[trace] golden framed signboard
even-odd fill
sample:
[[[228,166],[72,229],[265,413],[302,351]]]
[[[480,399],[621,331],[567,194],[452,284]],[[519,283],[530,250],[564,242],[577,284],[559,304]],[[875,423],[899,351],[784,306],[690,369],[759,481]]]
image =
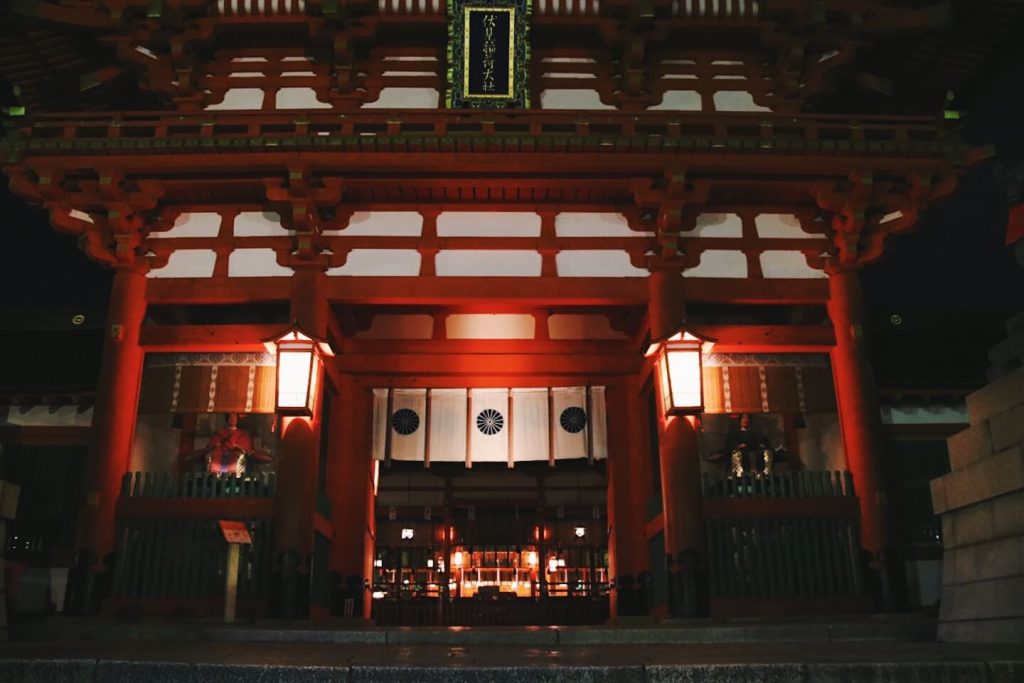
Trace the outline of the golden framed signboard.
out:
[[[455,108],[501,108],[530,106],[526,79],[528,71],[529,49],[527,40],[530,0],[448,0],[449,25],[447,106]]]

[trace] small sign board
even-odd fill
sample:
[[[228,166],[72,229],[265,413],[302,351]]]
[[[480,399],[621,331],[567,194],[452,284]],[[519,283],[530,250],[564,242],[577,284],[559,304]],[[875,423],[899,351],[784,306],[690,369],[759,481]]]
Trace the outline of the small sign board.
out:
[[[252,540],[249,531],[243,522],[227,520],[219,520],[219,525],[226,542],[234,544],[243,544],[252,545]]]

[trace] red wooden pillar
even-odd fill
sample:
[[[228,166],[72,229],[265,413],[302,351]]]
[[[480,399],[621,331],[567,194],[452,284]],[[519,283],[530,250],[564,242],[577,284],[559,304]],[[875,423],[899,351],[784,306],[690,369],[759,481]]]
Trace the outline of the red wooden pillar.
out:
[[[146,309],[146,276],[140,269],[122,269],[114,277],[105,331],[104,349],[95,405],[92,430],[93,437],[88,478],[89,483],[79,545],[93,552],[100,561],[115,548],[115,508],[123,475],[127,472],[134,433],[143,360],[143,353],[139,343],[140,330]]]
[[[829,275],[830,294],[828,312],[835,329],[836,344],[830,353],[837,401],[847,464],[853,476],[861,513],[861,545],[875,556],[886,546],[885,499],[879,463],[881,456],[880,417],[864,331],[863,301],[859,273],[853,269]]]
[[[301,561],[307,560],[312,552],[314,516],[317,494],[318,462],[322,416],[322,399],[317,397],[312,417],[282,418],[278,446],[278,485],[275,508],[274,554],[288,550],[297,552]],[[329,311],[326,295],[326,274],[320,269],[296,269],[291,284],[291,316],[303,330],[317,337],[326,337]]]
[[[375,505],[373,487],[373,470],[375,463],[371,460],[373,407],[371,390],[361,386],[349,376],[345,376],[339,389],[339,396],[332,406],[330,455],[327,466],[327,491],[331,504],[334,538],[331,549],[330,568],[341,575],[347,588],[363,587],[360,613],[357,600],[355,616],[369,618],[371,605],[368,584],[372,584],[375,526]]]
[[[669,417],[659,414],[659,457],[666,557],[672,561],[669,581],[673,581],[672,573],[680,570],[680,563],[688,554],[700,559],[704,555],[704,534],[701,507],[701,473],[695,420],[687,417]],[[652,341],[661,341],[673,335],[682,326],[685,310],[683,280],[678,268],[653,268],[649,280],[649,316]],[[670,590],[670,612],[677,613],[684,609],[678,589]],[[691,614],[695,608],[694,604],[684,608]]]
[[[646,536],[647,504],[653,487],[649,463],[646,403],[639,395],[634,382],[609,385],[607,393],[608,413],[618,417],[608,423],[609,448],[612,455],[608,462],[608,522],[612,532],[609,541],[610,576],[615,579],[615,587],[611,594],[611,617],[634,614],[641,608],[638,592],[630,593],[624,584],[631,584],[634,591],[638,588],[640,574],[649,570],[649,555]]]

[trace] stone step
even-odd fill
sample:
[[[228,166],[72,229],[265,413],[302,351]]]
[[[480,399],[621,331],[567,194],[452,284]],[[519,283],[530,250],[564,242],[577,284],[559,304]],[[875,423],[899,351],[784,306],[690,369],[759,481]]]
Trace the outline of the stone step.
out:
[[[414,645],[435,645],[456,646],[477,645],[554,647],[571,645],[690,644],[712,643],[847,642],[871,641],[898,642],[935,640],[936,620],[915,615],[878,615],[865,617],[780,620],[725,620],[697,619],[639,626],[551,627],[468,627],[428,628],[324,627],[306,622],[287,624],[276,622],[241,624],[144,622],[122,623],[106,620],[59,617],[32,624],[19,624],[17,640],[26,641],[79,641],[110,642],[164,640],[246,643],[264,642],[306,644],[325,643],[405,646]]]
[[[16,643],[0,645],[0,681],[43,683],[77,680],[146,683],[157,681],[213,682],[254,680],[365,683],[389,681],[428,683],[519,683],[523,681],[649,683],[756,680],[801,683],[816,681],[879,683],[892,681],[987,683],[1010,683],[1024,679],[1024,655],[1018,646],[974,646],[938,643],[845,643],[821,644],[786,642],[765,644],[697,645],[566,646],[555,649],[517,646],[410,646],[401,648],[367,645],[268,643],[210,643],[203,646],[184,642],[116,643],[75,642],[54,647],[52,643]]]

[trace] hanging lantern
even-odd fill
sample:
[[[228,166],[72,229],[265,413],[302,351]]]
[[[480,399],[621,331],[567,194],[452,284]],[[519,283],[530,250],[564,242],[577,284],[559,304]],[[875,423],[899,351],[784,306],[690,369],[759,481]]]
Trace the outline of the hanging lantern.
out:
[[[276,391],[276,412],[281,415],[298,415],[311,416],[318,390],[323,361],[323,357],[331,357],[335,354],[327,341],[314,338],[303,331],[296,323],[282,334],[263,341],[269,352],[274,353],[277,362]]]
[[[703,412],[703,388],[702,355],[713,347],[713,341],[683,329],[665,341],[651,348],[647,355],[656,355],[656,370],[659,383],[663,410],[665,415],[693,415]]]

